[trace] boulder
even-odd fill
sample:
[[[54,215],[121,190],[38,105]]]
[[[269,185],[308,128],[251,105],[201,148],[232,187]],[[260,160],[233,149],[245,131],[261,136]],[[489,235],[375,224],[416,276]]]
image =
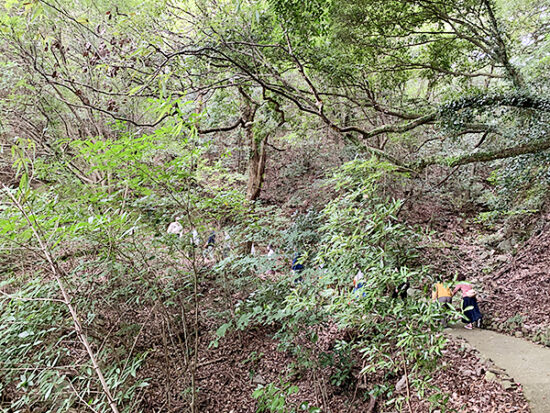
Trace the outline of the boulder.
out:
[[[485,374],[485,380],[489,382],[492,382],[496,380],[497,378],[496,374],[490,371],[487,371]]]
[[[267,383],[263,377],[259,374],[255,375],[252,381],[253,384],[266,385]]]

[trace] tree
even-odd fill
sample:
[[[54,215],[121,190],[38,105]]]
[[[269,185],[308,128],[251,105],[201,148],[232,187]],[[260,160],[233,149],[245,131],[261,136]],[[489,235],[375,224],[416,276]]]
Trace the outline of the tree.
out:
[[[507,19],[497,3],[490,1],[426,1],[386,2],[368,0],[359,2],[309,2],[273,1],[269,3],[240,3],[236,8],[229,2],[220,7],[232,16],[232,25],[223,25],[209,11],[216,8],[215,3],[201,2],[193,21],[206,42],[204,47],[194,49],[181,42],[162,54],[171,60],[194,55],[229,69],[240,82],[249,82],[293,105],[305,115],[312,116],[363,148],[401,165],[405,164],[400,156],[381,150],[386,144],[374,140],[381,136],[409,133],[429,126],[441,128],[455,123],[451,135],[489,134],[483,140],[484,147],[496,138],[502,138],[502,131],[510,127],[510,122],[494,125],[483,123],[483,113],[504,110],[521,122],[525,112],[517,109],[535,110],[543,119],[547,110],[544,99],[530,79],[526,79],[514,62],[519,33],[507,33],[501,20]],[[445,107],[456,107],[459,119],[442,115]],[[517,103],[525,97],[542,103],[525,108]],[[418,154],[411,154],[416,160],[407,166],[427,164]],[[531,131],[523,124],[523,134],[533,139]],[[500,149],[516,145],[513,139],[507,141]],[[470,161],[492,158],[473,156]],[[539,151],[539,145],[533,145],[530,150]],[[486,93],[496,98],[484,100]],[[546,22],[540,21],[537,27],[543,27]],[[424,133],[419,132],[421,145]]]

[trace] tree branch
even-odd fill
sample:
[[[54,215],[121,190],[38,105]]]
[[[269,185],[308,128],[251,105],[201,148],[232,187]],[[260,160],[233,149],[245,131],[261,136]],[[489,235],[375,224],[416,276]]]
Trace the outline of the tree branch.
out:
[[[548,139],[535,141],[514,146],[507,148],[502,148],[484,151],[476,151],[458,156],[442,157],[443,156],[430,157],[408,165],[406,166],[419,172],[428,166],[437,164],[442,165],[446,165],[450,167],[460,166],[472,163],[483,162],[487,162],[502,159],[510,158],[526,154],[538,153],[550,149],[550,136]]]
[[[230,131],[235,129],[241,125],[244,125],[243,119],[239,118],[236,122],[230,125],[224,127],[220,127],[207,129],[199,129],[198,132],[200,134],[206,134],[220,132],[225,132]]]
[[[426,115],[420,117],[413,121],[408,123],[398,124],[394,124],[384,125],[369,131],[361,131],[354,127],[347,127],[339,129],[341,132],[356,131],[362,134],[364,138],[371,138],[378,135],[385,133],[402,133],[413,129],[419,126],[426,124],[432,123],[437,117],[437,112],[433,112]]]

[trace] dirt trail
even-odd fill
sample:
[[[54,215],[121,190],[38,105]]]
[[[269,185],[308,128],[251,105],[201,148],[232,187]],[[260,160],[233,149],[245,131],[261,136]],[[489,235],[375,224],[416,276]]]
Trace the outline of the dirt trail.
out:
[[[532,413],[550,413],[550,349],[518,338],[501,334],[488,330],[475,329],[470,331],[458,326],[448,330],[451,335],[465,339],[486,358],[490,359],[499,367],[506,370],[507,374],[523,387],[524,393],[530,403]]]

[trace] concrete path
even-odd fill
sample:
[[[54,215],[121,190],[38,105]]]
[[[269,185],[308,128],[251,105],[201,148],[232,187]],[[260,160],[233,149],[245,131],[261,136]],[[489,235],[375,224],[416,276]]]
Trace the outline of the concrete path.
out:
[[[532,413],[550,413],[550,348],[544,347],[519,338],[513,337],[487,330],[479,329],[467,330],[459,323],[455,328],[445,330],[451,335],[464,338],[486,358],[490,359],[499,367],[506,370],[507,374],[523,386],[524,393],[529,401]]]

